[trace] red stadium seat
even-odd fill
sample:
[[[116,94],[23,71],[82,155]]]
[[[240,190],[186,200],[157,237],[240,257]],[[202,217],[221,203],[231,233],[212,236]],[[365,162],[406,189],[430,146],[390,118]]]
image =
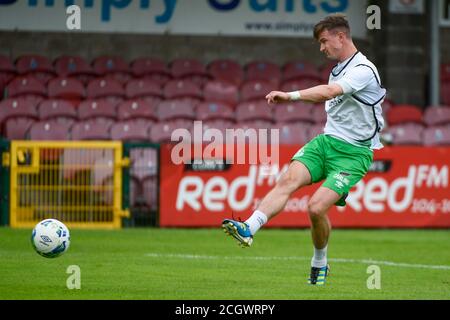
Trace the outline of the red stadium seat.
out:
[[[42,121],[33,123],[28,131],[27,136],[28,140],[55,141],[62,141],[70,139],[70,128],[66,125],[62,124],[52,121]],[[57,161],[61,156],[64,150],[60,148],[49,148],[47,149],[40,149],[40,160],[44,162],[49,162]]]
[[[274,112],[274,120],[279,123],[283,122],[283,123],[299,121],[312,123],[315,122],[312,112],[316,106],[312,104],[301,102],[291,102],[289,103],[277,105],[273,108]]]
[[[96,185],[99,181],[99,173],[106,177],[112,172],[113,155],[111,150],[103,150],[99,148],[68,148],[63,150],[61,155],[62,161],[65,165],[62,172],[65,179],[74,179],[82,172],[87,172]],[[102,195],[96,194],[97,199],[100,200],[100,197],[103,196],[106,190],[101,191]],[[98,162],[102,162],[103,166],[101,168]]]
[[[125,101],[125,98],[118,96],[110,96],[98,99],[96,99],[100,101],[102,100],[116,107],[120,104]]]
[[[149,207],[148,203],[153,200],[147,199],[150,197],[154,198],[156,201],[157,197],[150,194],[148,189],[146,189],[144,194],[144,188],[142,183],[135,177],[131,175],[130,180],[130,191],[129,196],[130,206],[133,211],[133,220],[138,221],[146,221],[150,218],[150,214],[148,210],[157,210],[157,202],[152,206],[154,207]],[[156,195],[158,190],[151,190],[151,192],[155,192]]]
[[[163,100],[162,98],[150,96],[144,96],[146,97],[142,97],[138,100],[141,100],[152,106],[156,108]]]
[[[193,59],[176,59],[171,62],[170,67],[171,73],[174,78],[183,78],[187,76],[197,75],[202,76],[207,76],[207,73],[205,67],[199,60]]]
[[[158,83],[161,87],[164,87],[171,79],[172,81],[172,77],[169,75],[157,73],[153,73],[151,74],[147,74],[140,78],[143,79],[150,80],[150,81]]]
[[[441,64],[441,68],[440,72],[441,76],[441,81],[450,81],[450,63],[446,63],[448,64]]]
[[[157,107],[148,103],[143,100],[128,100],[121,103],[118,107],[118,119],[122,121],[124,120],[137,119],[146,119],[154,122],[158,121],[157,111]]]
[[[169,70],[166,64],[163,60],[157,58],[144,57],[138,58],[132,61],[131,66],[132,71],[135,77],[143,77],[148,75],[157,74],[165,75],[170,79],[171,75]]]
[[[264,134],[264,131],[258,131],[261,130],[265,130],[266,134],[267,143],[270,143],[271,136],[271,132],[270,130],[274,128],[273,124],[270,122],[266,120],[255,120],[257,121],[253,121],[237,122],[233,127],[233,129],[244,129],[242,130],[252,129],[256,130],[256,135],[249,135],[246,139],[246,143],[259,143],[261,142],[260,137],[261,134]],[[236,130],[234,133],[237,134]]]
[[[391,138],[394,145],[422,145],[423,141],[423,137],[422,137],[424,129],[422,125],[414,123],[409,123],[405,124],[401,124],[389,127],[383,135],[389,134]]]
[[[148,160],[152,162],[152,165],[158,165],[158,154],[157,149],[151,148],[144,148],[141,151],[141,153],[140,157],[141,157]],[[151,172],[151,175],[156,175],[157,173],[157,171],[153,171],[155,172]]]
[[[186,136],[186,139],[191,138],[191,133],[193,122],[189,120],[179,120],[177,121],[168,121],[160,122],[152,126],[150,130],[150,140],[155,143],[172,142],[171,139],[172,132],[177,129],[181,128],[185,129],[189,131],[189,136]]]
[[[16,117],[8,119],[4,123],[4,128],[5,138],[11,140],[25,140],[27,137],[27,132],[31,126],[35,121],[34,119],[26,117]]]
[[[381,107],[382,105],[382,110],[384,117],[390,109],[395,105],[390,99],[385,98],[384,101],[383,100]]]
[[[108,102],[104,100],[89,100],[89,99],[81,102],[78,108],[78,117],[80,120],[84,120],[98,118],[103,118],[115,120],[117,116],[115,106]]]
[[[145,205],[152,209],[156,209],[158,203],[157,198],[158,191],[157,184],[157,170],[158,166],[157,157],[157,151],[154,149],[146,149],[142,150],[139,150],[139,153],[129,154],[132,162],[130,172],[135,189],[130,191],[131,200],[130,201],[136,205],[142,201]],[[132,194],[134,191],[135,195]]]
[[[135,177],[137,180],[142,181],[149,178],[156,177],[158,172],[157,169],[158,165],[157,158],[157,151],[154,149],[149,149],[144,152],[141,152],[137,155],[133,156],[131,155],[132,166],[130,172],[131,176]]]
[[[130,170],[131,178],[136,182],[135,190],[130,190],[130,196],[132,192],[136,192],[135,198],[134,200],[136,205],[141,202],[144,202],[144,205],[152,209],[156,209],[158,204],[157,199],[158,190],[157,185],[157,174],[158,170],[157,153],[156,149],[145,149],[135,155],[131,154],[132,165]]]
[[[89,82],[87,89],[87,98],[92,99],[99,99],[104,100],[116,106],[125,100],[125,91],[121,84],[117,81],[112,79],[102,78],[98,78]]]
[[[426,129],[425,130],[423,134],[423,141],[424,145],[431,146],[450,146],[450,127],[448,126],[434,126]]]
[[[203,95],[205,100],[209,101],[222,102],[226,103],[233,107],[236,106],[239,101],[239,88],[235,85],[231,83],[222,81],[210,81],[205,84],[203,91]]]
[[[158,117],[160,121],[164,121],[178,119],[196,119],[195,110],[195,105],[187,101],[177,100],[165,100],[158,105],[157,110]]]
[[[87,150],[80,155],[75,157],[69,153],[73,150],[67,150],[68,155],[67,156],[69,164],[72,157],[73,158],[81,158],[84,167],[90,171],[91,179],[91,183],[95,186],[99,187],[113,185],[114,160],[114,156],[113,152],[108,152],[97,149],[93,149],[91,150]],[[107,188],[102,190],[96,190],[93,195],[99,204],[110,206],[113,205],[114,196],[112,188]],[[68,172],[69,177],[74,175],[79,168],[77,167],[76,169]]]
[[[446,125],[450,124],[450,106],[430,106],[425,109],[425,110],[423,118],[424,121],[427,126],[433,126]]]
[[[240,86],[244,79],[245,73],[244,75],[244,70],[240,64],[236,61],[228,59],[219,59],[213,61],[208,65],[207,69],[211,77],[215,80],[227,82],[236,86]]]
[[[446,80],[446,81],[441,82],[441,102],[446,105],[450,105],[450,80]]]
[[[130,72],[128,64],[122,57],[114,56],[101,56],[94,59],[92,63],[93,68],[96,73],[101,76],[110,73],[118,72],[122,72],[129,73]]]
[[[244,102],[239,104],[236,108],[236,121],[241,122],[260,120],[271,122],[273,121],[272,109],[265,100],[262,100],[257,102]]]
[[[125,97],[125,90],[119,82],[112,79],[100,78],[89,81],[87,88],[87,98],[101,98],[113,96],[121,97]]]
[[[206,120],[202,122],[202,128],[204,133],[207,129],[215,129],[219,130],[222,134],[223,135],[223,139],[225,139],[226,135],[226,129],[233,129],[236,125],[234,121],[223,119],[217,119],[213,120]]]
[[[147,149],[139,148],[131,148],[129,153],[131,162],[132,162],[137,159],[141,157],[144,150],[146,150]],[[130,171],[132,171],[132,167],[130,167]]]
[[[29,140],[69,140],[69,132],[70,128],[61,124],[59,124],[54,122],[44,121],[33,123],[29,130]]]
[[[250,121],[236,122],[236,125],[235,123],[234,128],[245,128],[264,129],[268,129],[272,128],[274,124],[273,122],[268,120],[259,119],[257,120]]]
[[[193,127],[194,123],[191,119],[187,119],[179,118],[181,119],[176,119],[167,121],[163,121],[163,123],[169,123],[170,121],[171,126],[177,128],[185,128],[189,130],[191,130]]]
[[[138,120],[132,120],[120,122],[113,124],[110,130],[110,136],[112,140],[129,141],[149,141],[149,130],[153,122],[143,119]]]
[[[78,121],[74,118],[64,117],[56,117],[48,120],[47,121],[51,123],[55,123],[60,124],[69,128],[70,128]]]
[[[26,100],[32,104],[33,106],[37,106],[38,104],[44,100],[46,98],[40,95],[28,94],[24,94],[26,95],[21,95],[18,97],[15,98],[20,98]]]
[[[267,94],[271,91],[275,90],[276,88],[274,85],[269,83],[270,82],[255,80],[250,80],[252,81],[248,81],[244,82],[241,88],[241,101],[259,100],[264,99]]]
[[[55,68],[58,75],[62,77],[73,77],[78,79],[84,84],[86,84],[97,76],[93,69],[85,59],[79,56],[71,56],[66,55],[58,57],[54,62]]]
[[[137,77],[150,80],[157,83],[161,86],[163,86],[172,79],[171,73],[166,64],[163,60],[155,58],[147,58],[139,58],[133,61],[131,65],[132,70],[135,77]]]
[[[1,130],[3,125],[8,119],[17,118],[30,118],[35,120],[38,119],[38,115],[36,107],[29,101],[25,99],[17,98],[11,98],[1,101],[0,102],[0,128]],[[0,134],[2,132],[4,131],[0,130]]]
[[[115,80],[122,84],[126,83],[130,78],[131,80],[132,74],[130,68],[128,64],[122,57],[112,56],[101,56],[94,59],[92,63],[94,71],[99,75],[107,78]]]
[[[293,61],[284,65],[283,70],[283,82],[294,80],[306,79],[313,80],[320,82],[322,81],[322,77],[319,71],[313,64],[303,61]]]
[[[325,124],[327,120],[327,114],[325,110],[325,108],[323,104],[315,104],[312,109],[312,118],[314,119],[314,123],[320,125],[325,125]]]
[[[47,99],[49,100],[44,100],[39,104],[38,109],[39,118],[42,120],[48,120],[56,118],[66,118],[77,119],[77,111],[75,107],[69,102],[65,100],[51,99]]]
[[[332,70],[336,65],[336,62],[330,62],[323,64],[319,69],[320,77],[321,81],[325,84],[328,84],[329,80],[329,77]]]
[[[202,102],[202,99],[191,97],[182,97],[184,98],[166,99],[163,101],[177,101],[183,103],[187,103],[192,105],[195,107],[200,103]],[[163,102],[162,100],[161,102]]]
[[[296,145],[303,145],[307,143],[309,139],[308,131],[311,125],[307,123],[300,123],[284,123],[276,124],[272,129],[279,129],[279,144]]]
[[[303,79],[299,80],[293,80],[285,82],[282,84],[281,89],[282,91],[289,92],[305,89],[320,85],[322,83],[318,80],[316,79]]]
[[[78,102],[85,97],[85,90],[82,82],[74,78],[60,77],[50,80],[47,86],[48,96],[51,98],[58,98],[72,100]]]
[[[193,82],[185,80],[170,80],[164,87],[164,95],[166,99],[170,99],[187,97],[191,97],[197,99],[203,99],[201,88]]]
[[[126,95],[129,99],[145,97],[155,97],[162,98],[164,94],[162,89],[160,85],[156,82],[149,79],[133,79],[128,82],[125,89]]]
[[[209,75],[193,75],[191,76],[186,76],[182,78],[182,80],[189,81],[195,83],[199,88],[203,88],[204,87],[206,83],[208,83],[211,79]]]
[[[81,121],[74,124],[71,128],[71,140],[110,140],[110,129],[114,122],[112,121],[100,121],[97,119],[92,119],[94,120]]]
[[[29,75],[34,77],[42,83],[45,84],[51,79],[57,75],[50,60],[46,57],[38,55],[26,55],[19,57],[16,61],[16,65],[18,73],[22,75]]]
[[[143,202],[142,197],[143,199],[142,191],[142,187],[140,183],[132,175],[130,179],[129,190],[129,199],[130,207],[134,209],[139,206]],[[133,212],[133,215],[136,220],[136,214],[137,213]]]
[[[401,124],[410,123],[408,122],[423,124],[423,116],[422,111],[419,107],[412,105],[395,105],[386,113],[387,117],[388,124],[392,126],[394,125]]]
[[[256,80],[257,81],[265,81],[270,83],[274,86],[278,86],[282,78],[282,74],[280,68],[277,64],[271,62],[265,61],[255,61],[248,63],[245,67],[245,77],[246,81]]]
[[[18,76],[11,81],[6,88],[8,97],[30,96],[41,97],[47,97],[47,92],[46,87],[40,82],[31,76]]]
[[[171,72],[173,77],[177,79],[181,79],[195,83],[199,88],[203,88],[206,82],[210,80],[210,77],[206,70],[205,66],[199,61],[195,59],[177,59],[171,62]]]
[[[158,200],[157,196],[158,192],[158,182],[156,178],[152,178],[148,179],[145,179],[142,184],[143,186],[143,191],[144,201],[146,205],[147,206],[153,210],[156,210],[158,205]]]
[[[234,122],[235,118],[234,112],[230,106],[224,103],[216,102],[203,102],[198,105],[196,111],[197,119],[202,121],[213,120],[228,120]]]
[[[307,131],[308,141],[309,141],[316,137],[318,135],[323,134],[324,130],[324,124],[316,124],[309,127],[308,133]]]

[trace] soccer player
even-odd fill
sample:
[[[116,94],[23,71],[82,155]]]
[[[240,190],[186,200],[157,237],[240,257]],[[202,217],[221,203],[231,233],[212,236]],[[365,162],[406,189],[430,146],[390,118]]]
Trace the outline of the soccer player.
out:
[[[287,171],[281,176],[276,185],[264,198],[252,215],[244,222],[226,219],[221,223],[224,231],[237,239],[242,246],[250,246],[257,231],[269,220],[282,211],[292,193],[304,186],[324,181],[309,200],[308,207],[314,253],[311,262],[311,270],[308,282],[314,285],[323,285],[329,272],[329,266],[327,262],[327,248],[331,227],[327,212],[333,205],[344,206],[349,191],[368,171],[373,159],[373,150],[383,148],[378,135],[384,125],[381,106],[387,91],[382,87],[377,69],[355,46],[351,37],[349,24],[344,15],[334,13],[316,24],[314,28],[314,38],[320,43],[320,51],[330,59],[337,61],[337,65],[331,71],[328,84],[292,92],[271,91],[266,97],[269,104],[300,100],[315,103],[325,102],[325,109],[327,113],[327,121],[323,133],[311,140],[294,155]]]

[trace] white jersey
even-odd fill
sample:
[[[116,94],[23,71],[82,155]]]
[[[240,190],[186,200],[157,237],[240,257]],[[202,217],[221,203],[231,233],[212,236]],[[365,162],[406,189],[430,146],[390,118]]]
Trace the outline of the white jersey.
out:
[[[350,58],[336,65],[332,70],[329,79],[329,84],[335,83],[341,86],[344,93],[325,103],[325,109],[327,113],[327,121],[324,130],[324,134],[331,135],[344,140],[354,145],[361,146],[366,146],[372,149],[380,149],[384,146],[380,143],[379,133],[384,126],[384,122],[381,105],[386,94],[386,90],[381,85],[380,77],[376,68],[362,53],[357,52]]]

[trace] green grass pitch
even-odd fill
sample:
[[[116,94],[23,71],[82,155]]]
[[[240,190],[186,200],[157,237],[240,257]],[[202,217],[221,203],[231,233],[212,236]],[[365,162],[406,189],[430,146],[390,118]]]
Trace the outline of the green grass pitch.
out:
[[[8,228],[0,228],[0,299],[80,299],[217,300],[346,299],[450,299],[450,230],[332,230],[328,251],[331,273],[325,286],[319,287],[307,285],[312,246],[309,230],[291,230],[263,229],[256,236],[252,248],[240,248],[232,238],[224,234],[221,229],[128,229],[113,231],[71,230],[71,245],[67,253],[55,259],[43,258],[33,251],[30,241],[31,230],[15,230]],[[65,272],[70,265],[78,265],[81,271],[81,289],[67,289],[66,282],[71,275]],[[367,272],[370,265],[379,265],[381,289],[368,289],[367,283],[372,274]]]

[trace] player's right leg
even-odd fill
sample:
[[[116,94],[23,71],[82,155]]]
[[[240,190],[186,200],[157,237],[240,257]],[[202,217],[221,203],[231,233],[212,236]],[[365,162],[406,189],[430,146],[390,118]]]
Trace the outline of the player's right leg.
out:
[[[315,285],[324,285],[330,269],[327,260],[327,249],[328,241],[331,229],[331,225],[327,214],[329,210],[342,196],[334,190],[321,186],[314,194],[309,201],[308,206],[308,211],[311,222],[311,232],[314,248],[314,255],[311,261],[311,271],[308,283]]]
[[[253,235],[258,231],[260,227],[283,210],[291,194],[302,186],[309,185],[311,182],[311,176],[306,166],[302,163],[298,161],[292,161],[287,171],[281,176],[276,185],[263,199],[256,210],[249,219],[244,222],[237,221],[232,219],[226,219],[222,221],[223,231],[235,238],[242,246],[247,247],[251,245],[253,240]]]

